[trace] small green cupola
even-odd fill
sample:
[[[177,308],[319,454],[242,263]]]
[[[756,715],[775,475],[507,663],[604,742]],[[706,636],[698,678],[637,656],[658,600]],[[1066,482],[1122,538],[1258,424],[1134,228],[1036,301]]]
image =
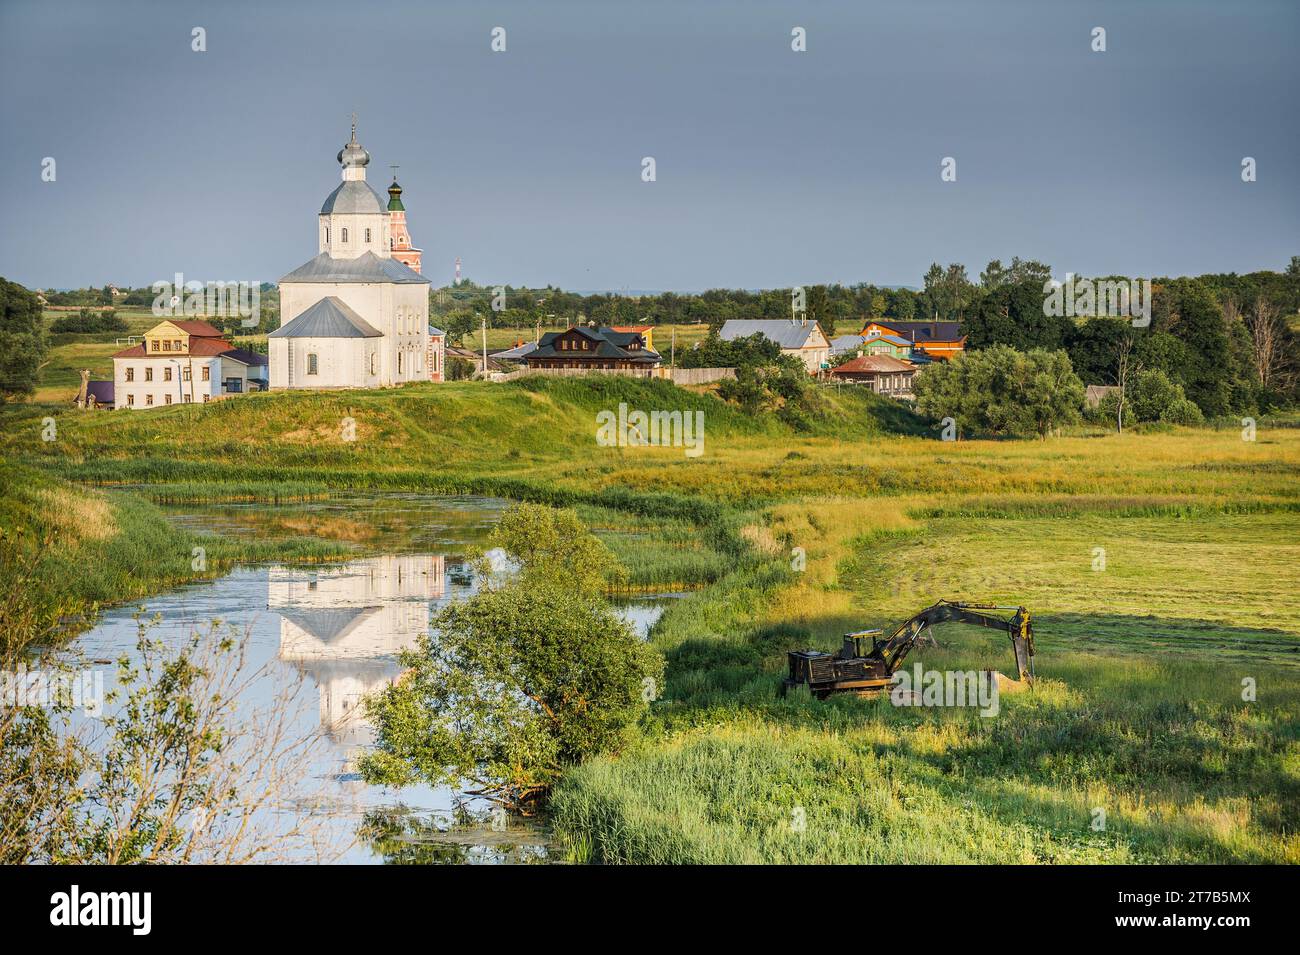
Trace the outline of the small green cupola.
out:
[[[401,199],[402,190],[395,177],[392,183],[388,188],[388,193],[390,197],[387,207],[388,211],[405,211]]]

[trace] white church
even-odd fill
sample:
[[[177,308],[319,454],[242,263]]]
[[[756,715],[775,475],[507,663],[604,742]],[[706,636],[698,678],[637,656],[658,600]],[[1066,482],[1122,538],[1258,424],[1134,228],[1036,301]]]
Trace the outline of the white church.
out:
[[[326,198],[318,218],[319,254],[279,280],[281,326],[269,334],[269,389],[319,389],[388,387],[418,381],[443,381],[444,345],[442,332],[429,326],[429,280],[419,273],[421,250],[413,248],[406,227],[400,187],[394,177],[387,206],[365,179],[370,155],[357,141],[354,121],[351,138],[336,157],[342,168],[342,183]]]

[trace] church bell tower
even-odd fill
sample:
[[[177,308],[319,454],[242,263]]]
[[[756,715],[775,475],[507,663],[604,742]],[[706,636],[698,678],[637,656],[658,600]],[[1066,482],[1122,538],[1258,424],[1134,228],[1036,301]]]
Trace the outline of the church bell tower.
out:
[[[387,207],[390,219],[389,230],[391,237],[391,257],[410,267],[417,272],[421,271],[422,250],[413,247],[406,224],[406,218],[404,206],[401,200],[402,190],[394,174],[393,183],[388,187],[389,201]]]

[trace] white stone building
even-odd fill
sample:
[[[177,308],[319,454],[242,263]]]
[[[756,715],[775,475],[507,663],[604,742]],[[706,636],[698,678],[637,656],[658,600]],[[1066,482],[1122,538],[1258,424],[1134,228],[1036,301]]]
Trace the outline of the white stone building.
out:
[[[117,408],[136,410],[177,404],[204,403],[227,396],[261,390],[266,387],[267,361],[265,356],[236,347],[221,337],[221,332],[206,321],[171,319],[160,323],[145,333],[140,342],[113,355],[114,375],[113,387],[114,403]]]
[[[318,255],[279,280],[281,327],[269,335],[270,389],[318,389],[392,386],[429,379],[428,280],[393,256],[392,217],[378,193],[366,181],[367,151],[357,143],[354,124],[351,139],[338,154],[343,182],[326,198],[318,218]]]

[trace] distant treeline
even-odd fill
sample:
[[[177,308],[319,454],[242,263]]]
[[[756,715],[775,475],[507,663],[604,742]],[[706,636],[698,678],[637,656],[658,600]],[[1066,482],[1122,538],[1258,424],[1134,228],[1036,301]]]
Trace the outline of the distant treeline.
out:
[[[975,280],[960,263],[930,266],[919,289],[872,285],[810,285],[803,288],[804,314],[831,334],[873,319],[961,321],[971,351],[1004,344],[1019,350],[1066,351],[1077,375],[1087,384],[1116,384],[1122,372],[1160,370],[1208,416],[1262,412],[1300,402],[1300,340],[1288,319],[1300,311],[1300,255],[1282,272],[1210,274],[1192,278],[1152,278],[1149,325],[1135,327],[1127,317],[1081,318],[1044,309],[1045,285],[1054,277],[1049,265],[1033,260],[991,261]],[[481,286],[466,279],[459,286],[430,290],[430,321],[444,329],[453,343],[486,320],[489,327],[514,328],[584,322],[602,325],[706,324],[714,331],[729,319],[780,319],[792,316],[792,288],[757,291],[715,289],[696,294],[663,293],[655,295],[576,294],[551,286],[539,289]],[[155,297],[151,289],[123,289],[116,296],[107,288],[45,293],[50,304],[148,307]],[[278,295],[270,284],[262,286],[262,331],[278,325]],[[1097,276],[1097,282],[1122,278]]]
[[[1031,260],[991,261],[973,282],[962,264],[931,265],[919,290],[871,285],[815,285],[804,287],[805,313],[830,335],[872,319],[961,321],[971,351],[1003,344],[1024,352],[1036,349],[1067,352],[1076,373],[1085,384],[1116,384],[1124,374],[1158,370],[1179,386],[1205,415],[1254,414],[1300,402],[1300,340],[1287,318],[1300,312],[1300,259],[1297,255],[1283,272],[1210,274],[1192,278],[1152,278],[1149,325],[1135,327],[1128,317],[1081,317],[1047,314],[1045,284],[1054,278],[1049,265]],[[486,319],[489,326],[515,328],[571,322],[593,322],[600,325],[703,323],[715,330],[729,319],[790,318],[793,289],[753,291],[715,289],[695,295],[668,293],[635,297],[606,294],[584,296],[552,287],[537,289],[483,287],[466,281],[458,287],[431,291],[431,314],[453,342]],[[701,345],[713,362],[725,351],[712,337]],[[1121,276],[1098,277],[1094,281],[1121,281]]]

